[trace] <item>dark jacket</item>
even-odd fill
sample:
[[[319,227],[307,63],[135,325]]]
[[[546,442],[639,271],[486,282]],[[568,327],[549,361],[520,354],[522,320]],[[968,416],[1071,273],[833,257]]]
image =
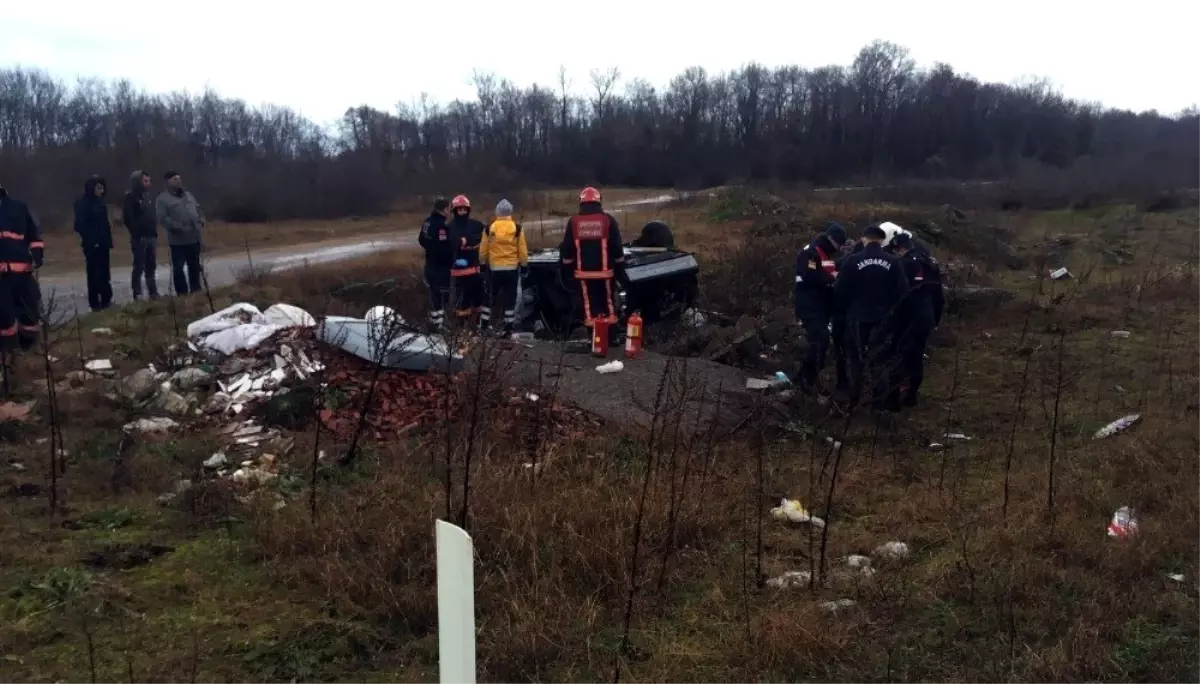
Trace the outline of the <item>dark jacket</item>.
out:
[[[437,212],[433,212],[422,224],[419,235],[419,242],[425,253],[425,267],[427,271],[445,272],[447,276],[454,260],[454,249],[449,237],[446,217]]]
[[[833,287],[837,273],[836,259],[839,253],[828,238],[822,235],[814,239],[797,253],[795,268],[795,283],[794,300],[795,314],[798,319],[831,315],[837,310]]]
[[[837,299],[845,309],[847,322],[864,323],[878,323],[891,316],[908,291],[908,283],[898,257],[887,253],[878,243],[872,243],[845,259],[842,264],[835,287]]]
[[[135,170],[130,177],[130,190],[125,193],[122,212],[122,219],[124,224],[129,232],[131,240],[157,237],[157,223],[154,201],[142,185],[142,178],[145,173],[141,170]]]
[[[599,203],[583,203],[578,214],[568,219],[560,249],[561,264],[568,275],[578,278],[589,273],[602,278],[614,278],[622,284],[626,283],[624,249],[617,219],[604,211]]]
[[[452,256],[451,275],[460,276],[474,275],[479,272],[479,247],[486,228],[483,223],[470,217],[454,215],[447,223],[448,235],[453,252]],[[452,264],[460,259],[466,262],[466,266],[456,266]]]
[[[97,197],[94,193],[95,186],[102,185],[107,192],[107,185],[103,178],[93,175],[84,183],[84,194],[74,203],[74,230],[79,235],[83,249],[98,249],[111,250],[113,246],[111,226],[107,207],[103,196]]]
[[[0,273],[17,272],[32,272],[35,266],[40,267],[42,263],[44,247],[40,227],[25,203],[10,197],[4,189],[0,186]]]
[[[908,321],[934,327],[939,326],[944,307],[944,293],[940,270],[936,263],[928,254],[912,249],[905,256],[900,257],[909,286],[908,292],[901,308],[903,315]]]

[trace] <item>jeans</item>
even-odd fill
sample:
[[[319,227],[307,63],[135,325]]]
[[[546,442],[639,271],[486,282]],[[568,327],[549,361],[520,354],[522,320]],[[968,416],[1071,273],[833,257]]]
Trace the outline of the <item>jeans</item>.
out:
[[[84,247],[84,253],[86,269],[87,296],[90,308],[94,311],[105,309],[111,306],[113,295],[111,284],[110,257],[109,249],[104,247]]]
[[[158,295],[156,279],[156,237],[134,237],[131,242],[133,261],[131,279],[132,292],[134,299],[140,298],[142,291],[142,279],[144,274],[147,293],[151,299],[156,299]]]
[[[187,245],[170,245],[170,252],[172,264],[172,274],[175,293],[179,295],[197,292],[203,289],[201,278],[201,267],[200,258],[201,246],[199,242]]]

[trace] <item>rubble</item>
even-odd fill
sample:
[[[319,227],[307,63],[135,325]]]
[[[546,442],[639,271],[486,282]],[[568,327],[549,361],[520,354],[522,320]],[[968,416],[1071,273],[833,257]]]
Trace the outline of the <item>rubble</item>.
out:
[[[1093,439],[1101,439],[1109,437],[1127,429],[1141,420],[1141,414],[1130,414],[1116,420],[1101,428],[1094,434]]]
[[[893,560],[907,557],[910,553],[908,545],[903,542],[895,541],[889,541],[879,546],[872,552],[872,556]]]
[[[766,586],[778,589],[799,586],[808,586],[812,581],[812,577],[810,571],[786,571],[780,575],[769,579],[765,582]]]
[[[157,374],[153,368],[146,368],[138,371],[120,381],[117,386],[117,391],[119,395],[133,402],[140,402],[152,398],[160,389]]]
[[[811,524],[818,529],[825,527],[825,521],[819,517],[813,516],[801,505],[799,501],[782,498],[780,506],[771,509],[772,517],[777,520],[800,524],[805,523]]]
[[[818,608],[823,612],[834,615],[847,610],[856,606],[857,602],[851,599],[847,599],[843,598],[832,601],[826,601],[818,604]]]
[[[88,361],[84,364],[84,368],[88,371],[103,375],[109,375],[116,372],[113,366],[109,359],[97,359]]]
[[[203,369],[198,367],[188,367],[176,372],[170,379],[170,382],[181,390],[188,391],[210,387],[212,382],[211,374]]]
[[[123,430],[128,433],[152,433],[165,432],[178,427],[178,423],[170,418],[162,417],[154,417],[150,418],[143,418],[130,422],[123,427]]]

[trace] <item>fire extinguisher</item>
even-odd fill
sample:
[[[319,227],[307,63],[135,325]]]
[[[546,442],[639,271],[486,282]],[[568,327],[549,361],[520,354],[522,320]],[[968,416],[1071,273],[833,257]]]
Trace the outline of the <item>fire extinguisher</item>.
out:
[[[628,320],[626,333],[625,356],[631,359],[640,358],[642,355],[643,341],[643,322],[639,312],[634,312]]]
[[[602,358],[607,357],[609,342],[609,320],[602,318],[597,318],[593,321],[592,332],[592,346],[591,350],[593,355]]]

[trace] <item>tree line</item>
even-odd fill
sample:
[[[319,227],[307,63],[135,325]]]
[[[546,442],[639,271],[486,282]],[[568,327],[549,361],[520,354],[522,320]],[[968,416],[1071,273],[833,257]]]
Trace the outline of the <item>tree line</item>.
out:
[[[236,221],[333,217],[384,212],[398,196],[459,190],[506,191],[537,185],[581,184],[692,187],[765,180],[823,185],[911,178],[938,179],[1002,178],[1036,169],[1078,175],[1095,184],[1196,188],[1199,120],[1195,107],[1172,116],[1116,110],[1067,98],[1043,80],[1010,84],[986,83],[941,64],[919,70],[905,48],[879,40],[863,48],[850,66],[768,68],[754,63],[724,74],[689,67],[663,88],[612,69],[591,71],[586,78],[561,71],[555,85],[521,87],[490,73],[475,73],[476,99],[442,104],[423,97],[387,112],[362,105],[348,109],[334,128],[322,127],[285,106],[256,106],[212,92],[155,94],[140,91],[128,81],[83,80],[71,86],[36,69],[0,68],[0,183],[29,200],[44,217],[64,211],[89,174],[105,174],[112,189],[123,191],[131,170],[179,171],[213,215]]]

